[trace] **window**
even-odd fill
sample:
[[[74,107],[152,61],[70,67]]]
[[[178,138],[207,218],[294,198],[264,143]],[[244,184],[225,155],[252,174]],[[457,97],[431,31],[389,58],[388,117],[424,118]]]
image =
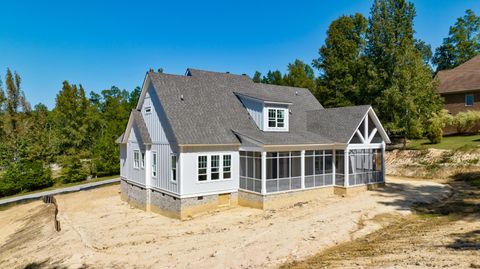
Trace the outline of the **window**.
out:
[[[230,179],[231,177],[231,155],[224,155],[223,158],[223,179]]]
[[[157,154],[154,150],[152,153],[152,177],[157,177]]]
[[[151,114],[151,107],[149,106],[145,108],[145,114]]]
[[[277,109],[273,108],[269,108],[268,111],[268,127],[271,128],[284,128],[285,126],[285,113],[286,109],[281,108]]]
[[[145,166],[145,152],[142,152],[141,155],[141,168],[144,168]]]
[[[140,164],[140,152],[138,150],[134,150],[133,163],[133,167],[137,169],[139,168]]]
[[[198,181],[206,181],[207,179],[207,156],[198,156]]]
[[[465,97],[465,106],[473,106],[474,104],[474,95],[472,94],[466,94]]]
[[[212,155],[211,158],[211,165],[210,169],[211,173],[211,180],[218,180],[219,178],[219,155]]]
[[[172,181],[176,181],[177,179],[177,156],[175,155],[171,155],[171,179]]]

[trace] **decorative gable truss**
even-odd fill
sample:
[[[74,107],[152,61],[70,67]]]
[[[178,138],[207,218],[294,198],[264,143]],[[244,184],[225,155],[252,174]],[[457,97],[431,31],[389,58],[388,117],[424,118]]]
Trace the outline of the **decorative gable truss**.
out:
[[[350,139],[349,144],[361,144],[366,145],[375,144],[390,143],[390,140],[386,132],[380,122],[373,109],[370,108],[358,126]]]

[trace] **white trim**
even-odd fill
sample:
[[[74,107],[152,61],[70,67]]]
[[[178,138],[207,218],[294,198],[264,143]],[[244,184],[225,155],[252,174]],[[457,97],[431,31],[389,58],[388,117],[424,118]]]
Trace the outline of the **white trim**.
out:
[[[141,161],[140,159],[141,157],[140,150],[134,149],[133,152],[133,168],[137,170],[140,170],[140,165]],[[137,152],[138,154],[138,165],[136,165],[136,163],[135,156]]]
[[[198,155],[197,154],[196,178],[195,183],[198,184],[210,183],[228,181],[232,181],[234,178],[232,172],[232,162],[233,158],[231,153],[222,153],[213,152],[209,153],[202,153]],[[207,162],[206,173],[207,179],[203,181],[199,181],[199,176],[200,174],[198,172],[199,168],[199,164],[198,159],[202,156],[208,157],[207,158]],[[219,173],[219,178],[217,179],[212,180],[211,177],[211,157],[213,156],[219,156],[219,167],[218,165]],[[227,179],[223,179],[223,156],[225,155],[230,155],[231,157],[231,165],[230,163],[231,177]]]
[[[262,111],[263,115],[263,130],[266,132],[288,132],[289,130],[289,111],[288,107],[274,107],[264,106]],[[269,127],[269,110],[275,110],[275,122],[276,126],[278,124],[277,111],[279,110],[283,111],[284,121],[284,127]]]
[[[178,181],[178,158],[177,154],[173,153],[170,153],[169,165],[170,163],[169,172],[170,182],[176,184]],[[173,176],[172,157],[175,157],[175,180]]]
[[[367,143],[370,144],[373,139],[374,136],[377,132],[378,131],[377,128],[375,128],[371,131],[373,132],[369,135]]]
[[[359,129],[358,130],[357,128],[356,133],[359,137],[362,143],[366,143],[365,139],[364,138]]]
[[[158,155],[157,151],[151,151],[151,157],[152,155],[151,162],[151,172],[152,178],[157,178],[158,176]],[[153,164],[155,160],[155,169],[153,169]],[[155,171],[155,176],[154,174]]]
[[[261,194],[264,195],[267,193],[266,186],[267,168],[266,156],[266,152],[264,151],[262,152],[261,153],[261,165],[262,169],[261,174]]]
[[[152,169],[151,165],[152,161],[151,159],[152,155],[151,154],[151,150],[150,146],[147,146],[145,151],[144,154],[145,159],[144,160],[145,180],[145,184],[147,188],[151,188],[152,184]]]

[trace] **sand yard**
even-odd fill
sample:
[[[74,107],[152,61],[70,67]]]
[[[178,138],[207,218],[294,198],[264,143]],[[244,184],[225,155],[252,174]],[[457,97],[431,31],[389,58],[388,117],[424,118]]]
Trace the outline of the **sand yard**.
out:
[[[62,230],[56,233],[53,223],[53,205],[44,204],[40,201],[19,205],[0,211],[0,263],[2,268],[23,268],[28,265],[52,265],[70,268],[240,268],[275,267],[286,262],[307,257],[327,248],[363,236],[383,227],[374,216],[390,214],[409,214],[412,203],[434,201],[448,196],[451,190],[445,185],[425,180],[417,180],[389,177],[386,188],[349,197],[334,196],[274,211],[264,211],[242,207],[206,215],[187,221],[180,221],[133,208],[120,200],[118,185],[75,193],[56,196],[59,207],[58,217]]]

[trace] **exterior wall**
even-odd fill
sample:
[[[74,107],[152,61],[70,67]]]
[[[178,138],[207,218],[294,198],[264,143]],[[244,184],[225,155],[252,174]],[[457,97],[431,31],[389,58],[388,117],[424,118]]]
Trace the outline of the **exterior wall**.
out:
[[[445,103],[445,109],[446,109],[453,115],[457,114],[457,113],[466,111],[471,110],[475,110],[480,111],[480,91],[472,91],[470,92],[460,93],[446,94],[442,94],[442,97],[444,97]],[[474,105],[472,106],[465,106],[465,95],[467,94],[474,94]]]
[[[132,181],[145,185],[145,172],[144,168],[138,167],[140,168],[134,168],[134,163],[133,156],[135,150],[140,150],[138,151],[143,152],[146,150],[144,144],[143,146],[143,141],[141,141],[138,129],[134,124],[128,140],[127,149],[127,154],[125,163],[124,168],[126,171],[126,178]]]
[[[121,198],[122,200],[127,202],[133,206],[139,208],[143,210],[146,210],[147,201],[146,188],[131,183],[124,180],[121,180]]]
[[[181,192],[182,197],[187,196],[192,196],[205,195],[214,193],[231,192],[237,192],[239,185],[239,151],[212,151],[210,152],[181,152],[179,158],[179,166],[178,166],[181,185]],[[222,179],[213,181],[199,182],[198,179],[198,156],[203,155],[211,156],[212,155],[224,155],[226,154],[231,155],[231,179]],[[210,158],[208,158],[207,169],[208,173],[210,170]],[[220,161],[220,171],[222,171],[223,165],[222,161]]]
[[[263,130],[263,105],[262,103],[248,98],[243,97],[239,97],[242,103],[245,107],[248,112],[257,125],[259,129]]]
[[[445,94],[441,94],[445,101],[445,105],[444,106],[452,115],[456,115],[460,112],[464,112],[469,110],[473,110],[480,111],[480,90],[474,91],[461,93]],[[465,106],[465,94],[474,94],[474,102],[473,106]],[[457,133],[456,127],[452,126],[447,126],[444,130],[444,134],[448,135]],[[472,131],[476,131],[480,130],[480,125],[476,125]]]

